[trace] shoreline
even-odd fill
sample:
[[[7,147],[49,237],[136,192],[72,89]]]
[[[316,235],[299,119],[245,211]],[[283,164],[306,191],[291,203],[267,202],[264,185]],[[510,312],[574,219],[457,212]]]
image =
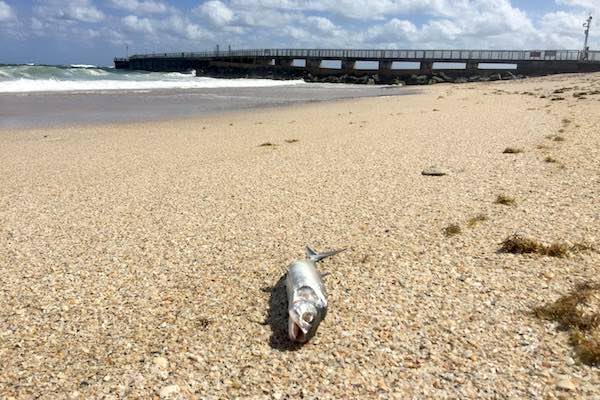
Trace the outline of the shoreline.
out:
[[[113,92],[74,92],[58,93],[54,92],[13,94],[0,94],[0,130],[86,125],[101,125],[113,122],[120,123],[186,119],[222,115],[230,113],[243,112],[321,102],[334,102],[338,100],[385,96],[400,96],[417,93],[419,89],[408,89],[404,87],[375,86],[371,87],[351,85],[336,88],[332,85],[305,85],[299,86],[266,87],[258,88],[227,88],[184,90],[160,90]]]
[[[232,110],[216,111],[210,113],[190,116],[172,117],[165,116],[158,119],[89,122],[75,123],[58,123],[54,125],[36,126],[0,127],[0,138],[4,134],[10,134],[18,132],[25,134],[32,133],[67,131],[84,130],[82,131],[105,129],[112,131],[117,129],[130,128],[135,129],[145,126],[168,126],[172,124],[179,124],[183,125],[221,123],[226,120],[243,120],[260,119],[261,115],[268,118],[269,114],[290,111],[298,113],[305,109],[314,110],[313,106],[329,106],[357,105],[364,101],[389,98],[419,96],[421,91],[407,91],[407,93],[374,96],[302,101],[295,103],[290,103],[274,105],[261,105],[253,107]]]
[[[179,120],[0,131],[0,266],[0,363],[3,367],[0,397],[154,397],[209,398],[248,397],[479,398],[483,397],[592,398],[600,396],[599,367],[586,364],[556,323],[536,318],[532,311],[571,292],[578,283],[596,281],[600,275],[599,127],[600,73],[457,85],[433,85],[409,95],[350,99]],[[299,349],[287,342],[285,296],[278,284],[290,262],[301,257],[305,244],[322,251],[347,247],[347,251],[322,263],[330,308],[314,339]],[[568,243],[568,256],[502,253],[500,243],[517,232],[542,244]],[[422,171],[435,164],[446,176],[422,176]],[[500,195],[513,199],[513,204],[497,204]],[[589,305],[597,313],[600,296]]]

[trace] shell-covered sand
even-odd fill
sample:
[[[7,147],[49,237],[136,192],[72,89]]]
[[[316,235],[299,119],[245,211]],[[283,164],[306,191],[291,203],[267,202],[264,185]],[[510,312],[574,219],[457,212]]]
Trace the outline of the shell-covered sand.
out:
[[[498,253],[502,240],[517,232],[546,244],[558,241],[589,244],[600,249],[600,74],[558,76],[520,81],[430,86],[417,95],[323,103],[210,118],[154,123],[0,132],[0,399],[234,398],[600,398],[600,369],[582,364],[557,324],[533,317],[532,310],[569,292],[577,283],[600,280],[600,253],[593,250],[571,252],[566,258]],[[306,243],[321,251],[345,247],[349,250],[321,263],[329,298],[329,312],[313,341],[299,349],[287,343],[285,294],[281,282],[287,264],[302,256]],[[433,165],[448,173],[444,176],[423,176],[420,172]],[[515,198],[513,207],[494,203],[500,193]],[[457,224],[461,232],[448,238],[444,233],[450,224]],[[487,218],[470,226],[467,221],[481,213]],[[503,154],[506,147],[524,150],[516,154]]]

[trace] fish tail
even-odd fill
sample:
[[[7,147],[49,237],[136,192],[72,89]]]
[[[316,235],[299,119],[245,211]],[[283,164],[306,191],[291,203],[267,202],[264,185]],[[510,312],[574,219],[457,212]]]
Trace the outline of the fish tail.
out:
[[[314,262],[318,262],[326,258],[337,254],[342,252],[346,250],[347,249],[336,250],[327,252],[319,253],[307,245],[305,248],[306,257],[310,260]]]

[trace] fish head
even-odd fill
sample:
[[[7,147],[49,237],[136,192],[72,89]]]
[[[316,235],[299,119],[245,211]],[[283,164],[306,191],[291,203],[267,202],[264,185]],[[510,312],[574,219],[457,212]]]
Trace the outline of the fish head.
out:
[[[294,303],[289,309],[289,336],[291,340],[302,343],[307,342],[314,334],[321,320],[320,312],[313,302],[304,300],[301,300]]]

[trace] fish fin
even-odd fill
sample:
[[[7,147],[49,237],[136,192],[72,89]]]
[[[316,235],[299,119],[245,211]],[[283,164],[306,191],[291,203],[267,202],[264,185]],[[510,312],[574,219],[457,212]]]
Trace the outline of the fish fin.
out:
[[[313,249],[309,246],[307,245],[305,248],[305,253],[307,258],[312,260],[314,257],[318,255],[318,253]]]
[[[316,262],[320,261],[325,258],[335,255],[346,250],[347,249],[336,250],[327,252],[319,253],[307,245],[305,248],[306,256],[310,261]]]

